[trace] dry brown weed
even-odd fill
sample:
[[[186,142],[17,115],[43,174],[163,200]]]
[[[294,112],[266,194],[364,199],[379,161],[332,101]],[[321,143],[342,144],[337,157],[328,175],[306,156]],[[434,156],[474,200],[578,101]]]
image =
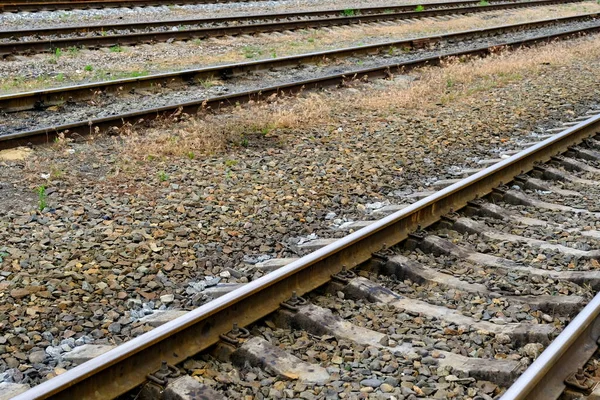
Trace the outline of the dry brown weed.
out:
[[[329,119],[330,107],[324,98],[313,92],[300,97],[290,98],[273,98],[267,102],[250,103],[217,113],[202,112],[196,117],[184,116],[176,125],[171,117],[159,122],[151,129],[133,129],[125,138],[124,151],[135,158],[165,156],[184,156],[193,157],[222,151],[230,144],[244,146],[244,139],[257,135],[267,136],[281,130],[301,128],[309,125],[326,123]]]
[[[349,103],[356,109],[371,110],[387,110],[410,109],[416,112],[438,105],[460,100],[476,93],[522,80],[524,76],[539,73],[547,66],[559,67],[600,57],[600,44],[596,39],[579,41],[575,47],[572,42],[557,42],[548,46],[510,51],[499,50],[494,54],[486,58],[460,59],[451,59],[444,62],[443,68],[435,67],[423,68],[409,73],[419,79],[407,88],[401,85],[392,85],[385,93],[375,96],[368,93],[362,93],[350,99]]]

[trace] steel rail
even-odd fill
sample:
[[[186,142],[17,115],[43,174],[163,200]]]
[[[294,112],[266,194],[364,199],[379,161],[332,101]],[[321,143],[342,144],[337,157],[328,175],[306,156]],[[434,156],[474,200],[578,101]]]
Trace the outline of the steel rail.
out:
[[[80,1],[50,1],[46,2],[32,1],[26,1],[22,2],[14,1],[0,4],[0,12],[45,11],[84,9],[118,8],[125,7],[127,8],[140,7],[174,5],[213,4],[226,3],[242,3],[254,1],[266,1],[264,0],[102,0]]]
[[[549,24],[570,22],[582,19],[595,19],[600,18],[600,13],[593,13],[570,17],[533,21],[529,22],[425,37],[379,43],[370,45],[323,51],[264,60],[253,61],[165,73],[155,74],[142,77],[130,78],[26,92],[4,95],[0,96],[0,109],[8,112],[28,110],[64,103],[66,99],[81,100],[91,98],[100,92],[106,93],[127,92],[133,89],[147,88],[159,84],[164,87],[210,79],[217,77],[228,79],[237,75],[249,72],[318,62],[329,59],[385,52],[398,48],[417,48],[431,45],[441,41],[455,41],[475,36],[489,36],[509,31],[542,26]],[[408,63],[401,63],[396,66],[409,66],[414,64]]]
[[[562,393],[566,386],[564,382],[568,375],[574,372],[585,364],[598,348],[597,342],[600,337],[600,292],[590,302],[534,362],[502,396],[500,400],[548,400],[557,399]]]
[[[381,77],[387,77],[395,72],[404,72],[410,69],[426,65],[437,65],[446,58],[478,55],[483,56],[487,55],[499,48],[512,48],[548,42],[557,39],[581,35],[600,31],[600,25],[592,27],[572,30],[563,32],[493,45],[476,49],[445,53],[436,56],[423,58],[400,63],[389,64],[371,68],[363,69],[280,85],[199,100],[132,112],[113,116],[70,123],[62,125],[9,134],[0,135],[0,149],[10,148],[21,145],[27,145],[35,143],[47,143],[62,133],[67,137],[76,134],[83,135],[106,130],[110,128],[122,126],[126,123],[137,124],[179,111],[190,114],[207,109],[217,109],[244,102],[264,99],[274,95],[288,95],[311,89],[315,89],[343,84],[348,80]]]
[[[249,34],[265,33],[279,31],[316,28],[403,19],[413,19],[447,15],[464,14],[512,8],[530,7],[578,1],[581,0],[534,0],[534,1],[482,6],[465,7],[431,10],[358,15],[308,19],[292,21],[277,21],[254,24],[243,24],[228,26],[205,27],[177,30],[138,32],[123,34],[60,38],[56,39],[13,41],[0,43],[0,56],[5,56],[13,54],[28,54],[38,52],[52,51],[58,48],[79,47],[94,48],[121,45],[135,45],[141,43],[147,43],[162,42],[175,39],[180,40]],[[60,34],[62,29],[70,30],[85,29],[81,27],[68,27],[66,28],[44,28],[39,31],[48,34]],[[10,37],[20,31],[6,31],[0,33],[4,37]],[[139,23],[141,27],[149,23]]]
[[[144,382],[146,375],[158,369],[163,360],[174,365],[219,342],[219,335],[228,331],[234,322],[244,327],[272,313],[295,291],[301,295],[311,291],[326,283],[344,267],[353,268],[370,259],[372,254],[387,246],[392,246],[406,239],[409,233],[437,222],[443,214],[460,209],[473,199],[487,195],[492,189],[500,184],[509,182],[516,176],[532,170],[537,163],[547,161],[554,156],[600,131],[600,116],[595,116],[540,143],[444,189],[298,260],[241,287],[186,314],[31,389],[12,400],[55,399],[103,399],[112,398],[131,389]]]
[[[9,30],[0,30],[0,39],[25,37],[26,36],[38,36],[76,34],[82,34],[96,32],[103,32],[111,30],[136,30],[160,27],[176,27],[193,25],[214,24],[248,21],[331,16],[342,16],[348,9],[330,9],[328,10],[305,11],[218,17],[207,18],[179,19],[147,22],[69,26],[57,26],[44,28]],[[383,6],[351,9],[352,15],[340,20],[363,22],[360,17],[371,14],[377,14],[395,19],[400,18],[404,19],[431,17],[452,14],[482,12],[511,8],[542,6],[567,3],[582,2],[586,0],[546,0],[506,1],[500,0],[498,4],[481,5],[476,1],[468,1],[432,3],[424,5],[425,10],[415,11],[415,5]]]

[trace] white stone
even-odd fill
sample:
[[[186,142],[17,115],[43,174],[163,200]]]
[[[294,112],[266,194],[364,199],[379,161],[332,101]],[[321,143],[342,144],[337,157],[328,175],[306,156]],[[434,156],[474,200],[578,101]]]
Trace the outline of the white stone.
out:
[[[0,400],[8,400],[28,390],[31,386],[24,384],[20,384],[4,382],[0,384]]]
[[[100,345],[86,344],[81,346],[77,347],[71,351],[62,355],[62,359],[74,362],[76,364],[81,364],[94,358],[112,349],[116,346],[108,345]]]
[[[168,295],[164,295],[160,296],[160,301],[165,304],[169,304],[173,302],[174,300],[174,295],[172,294],[166,294]]]

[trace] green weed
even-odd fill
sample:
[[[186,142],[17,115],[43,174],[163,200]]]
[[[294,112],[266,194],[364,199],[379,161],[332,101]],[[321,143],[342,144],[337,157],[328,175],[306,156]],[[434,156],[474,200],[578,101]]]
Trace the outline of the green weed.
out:
[[[134,77],[132,78],[148,75],[149,72],[147,71],[133,71],[131,72],[123,74],[126,76],[124,77]]]
[[[164,182],[168,180],[169,179],[169,175],[164,171],[160,171],[158,174],[158,178],[160,182]]]
[[[227,159],[226,161],[225,159],[225,164],[227,167],[231,167],[237,165],[238,163],[238,161],[237,160]]]
[[[62,51],[60,48],[56,48],[54,52],[48,61],[48,63],[53,64],[57,64],[58,62],[58,61],[62,55]]]
[[[421,12],[425,10],[425,7],[422,5],[418,5],[415,9],[416,12]]]
[[[109,48],[109,50],[110,52],[119,53],[123,51],[122,47],[120,45],[116,45]]]
[[[253,58],[259,55],[262,55],[262,50],[256,47],[252,46],[244,46],[242,49],[243,55],[247,58]]]
[[[38,209],[41,211],[47,208],[47,198],[46,187],[42,185],[37,188],[36,191],[38,195]]]
[[[264,136],[268,135],[274,128],[272,125],[267,125],[261,129],[261,134]]]
[[[84,69],[86,71],[91,72],[93,69],[92,65],[89,65],[89,64],[85,66]]]
[[[206,79],[199,79],[198,82],[204,89],[208,89],[214,86],[215,84],[213,79],[212,78],[208,78]]]
[[[488,6],[489,4],[490,3],[486,0],[480,0],[478,4],[480,6]]]
[[[356,10],[354,9],[344,9],[341,14],[343,15],[341,16],[347,16],[347,17],[351,16],[355,16],[356,14]]]

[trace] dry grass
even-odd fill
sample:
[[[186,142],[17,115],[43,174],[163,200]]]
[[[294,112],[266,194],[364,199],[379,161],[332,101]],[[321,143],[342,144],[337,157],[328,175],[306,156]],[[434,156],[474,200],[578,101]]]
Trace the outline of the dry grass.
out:
[[[186,156],[191,158],[223,151],[229,145],[245,147],[256,137],[271,137],[284,130],[299,129],[316,124],[325,124],[329,121],[330,105],[319,95],[312,93],[295,99],[271,98],[269,102],[251,103],[236,107],[223,113],[213,114],[209,112],[202,112],[200,118],[181,115],[176,115],[177,124],[173,125],[174,116],[158,123],[152,129],[130,128],[125,138],[125,151],[129,157],[137,159],[170,156]]]
[[[472,97],[473,94],[520,81],[527,75],[536,75],[549,65],[555,68],[575,64],[600,57],[600,42],[592,37],[592,40],[581,40],[577,46],[570,42],[557,42],[551,45],[514,51],[501,51],[487,58],[476,58],[468,61],[456,59],[446,61],[444,68],[430,67],[410,72],[419,79],[407,88],[395,85],[379,96],[366,95],[360,94],[345,104],[360,111],[411,109],[415,112],[451,102],[458,101]]]
[[[558,68],[569,65],[579,65],[587,60],[596,59],[600,56],[600,43],[592,38],[591,40],[580,40],[576,46],[573,42],[561,42],[533,49],[524,49],[512,52],[500,52],[490,57],[467,60],[451,60],[442,68],[435,67],[420,69],[410,73],[418,79],[409,84],[404,80],[397,80],[385,85],[353,85],[359,89],[335,91],[331,93],[311,93],[295,98],[273,99],[269,102],[239,106],[226,113],[218,114],[204,113],[197,117],[189,117],[178,123],[166,122],[148,130],[136,129],[125,138],[126,143],[123,147],[127,157],[136,159],[145,158],[210,154],[225,151],[229,145],[244,146],[244,139],[251,141],[256,137],[277,135],[285,141],[285,134],[291,132],[329,129],[349,116],[362,119],[367,125],[383,115],[387,120],[394,119],[399,110],[404,115],[417,115],[442,103],[461,101],[470,101],[482,92],[507,85],[521,82],[524,77],[542,73],[543,68]]]

